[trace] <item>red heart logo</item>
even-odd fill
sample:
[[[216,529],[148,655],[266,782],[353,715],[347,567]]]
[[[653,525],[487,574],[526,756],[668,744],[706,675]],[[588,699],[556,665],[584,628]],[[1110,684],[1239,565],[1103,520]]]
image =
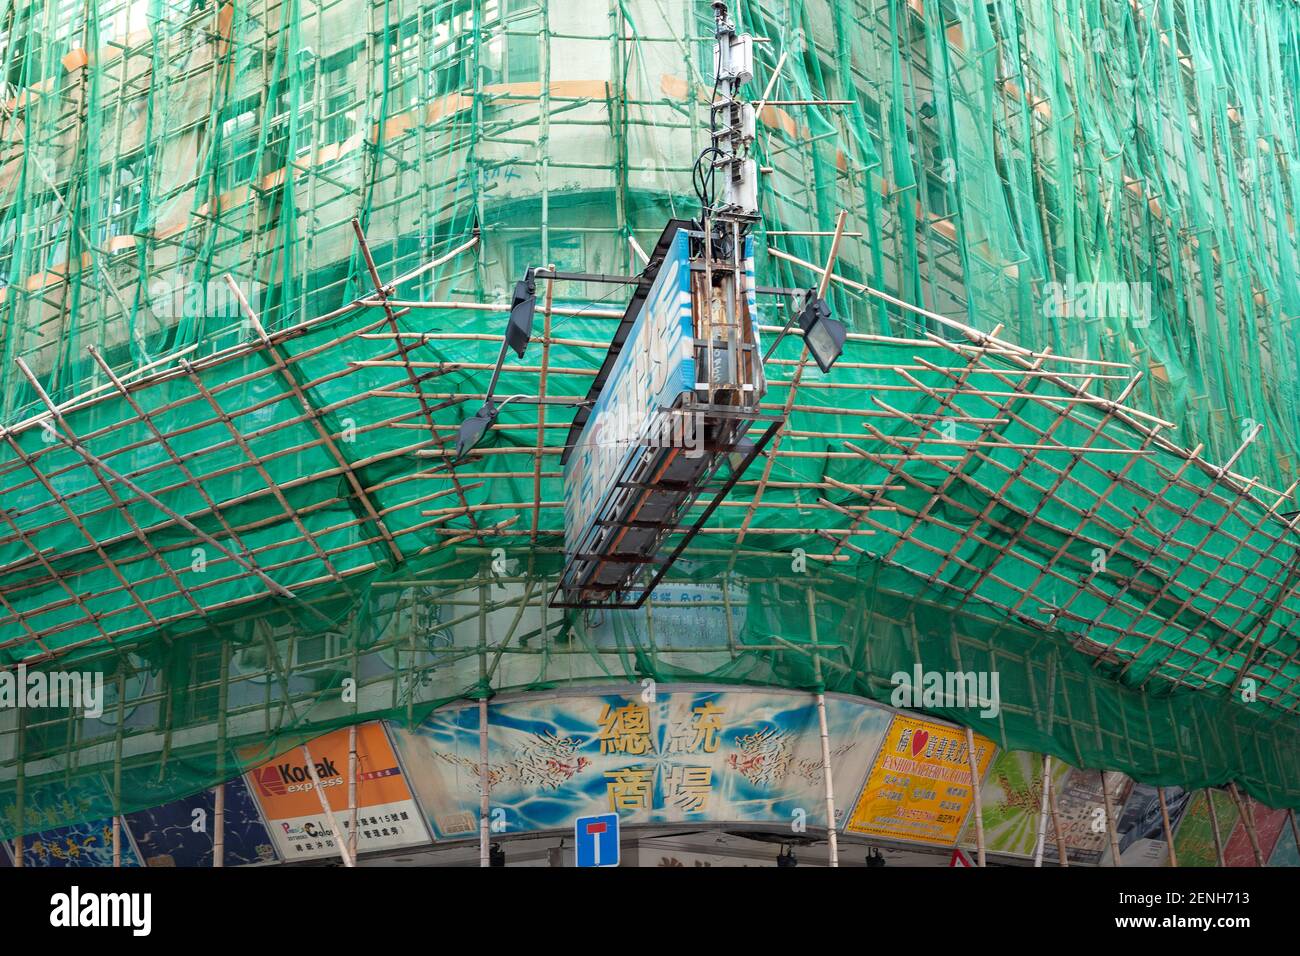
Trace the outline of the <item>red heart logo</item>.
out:
[[[922,730],[918,730],[913,734],[912,741],[912,753],[915,758],[925,747],[929,737],[928,731]]]

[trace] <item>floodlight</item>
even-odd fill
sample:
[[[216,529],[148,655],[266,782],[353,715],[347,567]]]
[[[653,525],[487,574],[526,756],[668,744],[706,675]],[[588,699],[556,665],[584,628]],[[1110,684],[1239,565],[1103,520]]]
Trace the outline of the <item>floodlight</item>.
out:
[[[478,412],[463,421],[459,428],[456,449],[456,458],[461,459],[473,448],[479,443],[491,423],[495,420],[498,409],[494,403],[488,400]]]
[[[848,333],[843,323],[831,318],[829,304],[814,293],[810,293],[798,317],[798,321],[803,331],[805,343],[823,373],[827,373],[841,354]]]
[[[508,345],[521,359],[530,340],[536,304],[536,288],[533,270],[529,269],[524,278],[516,283],[505,339]]]

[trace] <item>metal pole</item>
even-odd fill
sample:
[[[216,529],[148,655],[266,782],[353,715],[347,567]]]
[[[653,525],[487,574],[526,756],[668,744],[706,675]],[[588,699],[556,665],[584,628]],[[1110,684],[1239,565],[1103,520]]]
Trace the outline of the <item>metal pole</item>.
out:
[[[115,815],[112,819],[112,838],[113,868],[121,868],[121,828],[120,817]]]
[[[828,867],[838,867],[838,846],[834,795],[828,726],[826,715],[824,691],[819,689],[815,695],[817,706],[821,744],[827,818]],[[810,638],[814,651],[813,657],[815,681],[820,689],[822,685],[822,672],[818,643],[815,596],[814,590],[810,586],[806,591],[809,619]]]
[[[971,782],[974,805],[973,809],[975,821],[977,850],[977,866],[986,868],[986,852],[984,831],[982,817],[982,799],[981,786],[982,782],[978,769],[978,761],[976,757],[973,733],[970,727],[965,727],[965,734],[968,751],[968,760],[971,776]]]
[[[822,759],[825,782],[825,795],[827,819],[828,851],[829,856],[828,865],[832,867],[838,867],[837,831],[835,813],[835,804],[828,728],[824,693],[819,692],[816,696],[821,740]]]
[[[1034,857],[1034,867],[1041,868],[1045,846],[1049,812],[1048,799],[1048,792],[1051,770],[1051,755],[1044,755],[1042,763],[1042,775],[1039,824]]]
[[[479,703],[479,738],[480,818],[479,834],[480,840],[480,867],[490,867],[489,830],[489,817],[490,809],[488,759],[488,706],[486,697],[481,697]]]
[[[354,723],[349,729],[349,772],[348,790],[349,826],[348,839],[349,854],[355,861],[357,852],[358,832],[358,808],[357,793],[358,771],[357,736],[357,728]]]
[[[1163,787],[1157,787],[1157,795],[1162,817],[1163,828],[1169,851],[1169,865],[1176,868],[1178,865],[1170,819]]]
[[[307,765],[307,769],[319,798],[322,809],[332,833],[341,858],[345,867],[353,867],[354,863],[350,855],[328,800],[322,788],[320,779],[307,744],[303,744],[301,749]]]

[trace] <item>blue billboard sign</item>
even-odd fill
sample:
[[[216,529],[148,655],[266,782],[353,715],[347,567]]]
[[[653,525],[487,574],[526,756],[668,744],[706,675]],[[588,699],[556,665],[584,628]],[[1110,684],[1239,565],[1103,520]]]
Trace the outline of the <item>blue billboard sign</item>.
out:
[[[209,867],[213,866],[215,807],[215,791],[209,789],[176,801],[126,815],[126,820],[145,864],[152,867]],[[223,865],[230,867],[276,861],[273,842],[252,796],[242,777],[237,777],[226,783],[225,800]]]
[[[601,519],[615,496],[618,480],[637,452],[640,443],[655,436],[672,420],[666,411],[695,390],[696,376],[690,283],[689,238],[685,230],[677,230],[656,277],[563,469],[566,558],[588,551]]]

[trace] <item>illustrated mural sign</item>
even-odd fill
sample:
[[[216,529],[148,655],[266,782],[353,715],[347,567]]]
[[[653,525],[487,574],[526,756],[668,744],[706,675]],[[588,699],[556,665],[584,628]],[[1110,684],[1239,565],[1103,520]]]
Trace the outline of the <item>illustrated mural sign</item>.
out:
[[[985,844],[988,852],[1031,858],[1036,847],[1043,789],[1042,755],[1022,751],[1004,751],[998,755],[987,776],[981,793]],[[1053,761],[1052,778],[1059,792],[1062,783],[1070,768],[1059,761]],[[974,847],[973,814],[962,833],[961,846]],[[1049,828],[1048,841],[1055,839]]]
[[[55,820],[89,816],[95,806],[103,806],[109,801],[108,790],[102,776],[88,776],[68,784],[61,780],[32,787],[26,794],[23,811],[23,827],[27,832],[23,847],[23,865],[31,867],[111,867],[113,863],[112,818],[92,818],[77,824],[58,827],[50,826]],[[141,866],[128,826],[120,827],[121,866],[126,867]],[[16,804],[8,801],[2,810],[11,827],[18,817]]]
[[[1213,867],[1218,865],[1213,826],[1213,820],[1210,815],[1207,794],[1212,795],[1214,809],[1217,816],[1219,839],[1224,845],[1240,817],[1237,808],[1229,795],[1223,791],[1212,789],[1196,792],[1175,835],[1175,847],[1180,867]]]
[[[496,702],[489,709],[489,782],[493,832],[502,833],[571,828],[576,817],[613,812],[626,824],[727,820],[777,822],[813,827],[825,825],[823,770],[815,707],[811,695],[777,692],[662,689],[649,700],[639,693],[574,695]],[[398,748],[436,839],[468,838],[476,833],[479,796],[478,707],[462,706],[438,710],[413,732],[394,730]],[[859,787],[889,722],[889,711],[869,703],[828,696],[827,711],[835,785],[852,792]]]
[[[1273,852],[1268,858],[1268,865],[1272,867],[1300,867],[1300,851],[1297,847],[1295,830],[1288,820],[1288,825],[1283,828],[1281,836]]]
[[[954,845],[973,803],[974,796],[965,730],[900,713],[893,718],[879,755],[848,822],[845,832],[944,846]],[[995,745],[985,737],[974,735],[975,760],[981,782],[993,756]]]
[[[112,819],[101,819],[59,828],[24,837],[23,866],[32,867],[40,866],[60,868],[113,867]],[[130,868],[142,866],[128,829],[124,826],[120,830],[120,848],[121,866]]]
[[[1287,823],[1285,811],[1269,808],[1242,794],[1242,800],[1248,804],[1248,810],[1252,817],[1256,838],[1263,858],[1266,862],[1272,853]],[[1230,867],[1252,867],[1258,865],[1244,819],[1239,819],[1226,841],[1224,853],[1226,865]]]

